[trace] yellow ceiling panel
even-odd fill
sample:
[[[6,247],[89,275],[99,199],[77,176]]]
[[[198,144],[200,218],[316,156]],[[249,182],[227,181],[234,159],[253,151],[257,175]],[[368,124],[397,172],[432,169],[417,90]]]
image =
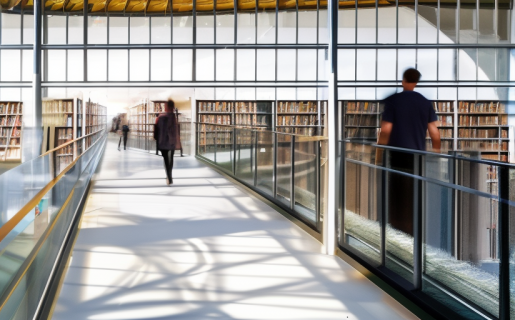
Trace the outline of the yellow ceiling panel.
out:
[[[65,6],[65,10],[68,11],[76,11],[83,10],[83,6],[84,4],[83,0],[68,0],[68,1]]]
[[[276,0],[258,0],[258,8],[261,9],[275,9],[276,7]]]
[[[90,12],[98,12],[105,11],[106,7],[106,0],[89,0],[88,3],[88,4],[90,7]]]
[[[213,0],[197,0],[196,3],[196,10],[199,11],[212,11],[213,9]]]
[[[175,12],[183,12],[192,11],[193,7],[193,3],[192,0],[172,0],[173,10]]]
[[[126,12],[141,12],[145,10],[147,4],[147,0],[129,0],[129,2],[126,9]]]
[[[217,0],[216,7],[217,10],[225,10],[234,9],[234,0]]]
[[[127,0],[111,0],[108,5],[108,11],[113,12],[120,12],[124,10],[126,6],[127,2]]]
[[[279,0],[279,9],[287,9],[296,8],[296,1],[294,0]]]
[[[45,6],[45,10],[49,10],[53,11],[62,10],[64,6],[65,2],[64,0],[46,0],[44,6]]]
[[[22,7],[25,8],[32,8],[33,6],[33,0],[23,0],[22,3]]]
[[[238,9],[241,10],[246,10],[255,9],[256,7],[256,0],[238,0]]]
[[[150,0],[150,2],[147,8],[147,12],[166,12],[168,5],[168,0]]]

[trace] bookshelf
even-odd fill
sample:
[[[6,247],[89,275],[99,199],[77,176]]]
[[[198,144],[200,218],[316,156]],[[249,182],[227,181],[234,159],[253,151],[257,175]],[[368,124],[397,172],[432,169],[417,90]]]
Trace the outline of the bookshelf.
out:
[[[507,162],[509,159],[509,137],[508,116],[506,112],[506,103],[499,101],[459,101],[458,110],[458,120],[457,151],[464,151],[472,150],[480,152],[483,159],[493,160]]]
[[[23,106],[22,102],[4,101],[0,103],[0,162],[21,162],[21,151]]]
[[[282,132],[310,136],[318,135],[323,136],[325,127],[325,118],[327,107],[327,101],[278,101],[277,114],[277,120],[276,125],[277,131]]]
[[[354,100],[352,101],[341,101],[340,107],[343,107],[344,113],[344,122],[346,127],[345,138],[362,139],[376,141],[380,126],[381,120],[381,115],[384,110],[384,102],[373,100]]]
[[[455,127],[454,129],[455,121],[455,108],[454,101],[431,101],[439,122],[438,129],[440,134],[441,142],[441,151],[449,151],[454,150],[454,137]],[[431,139],[428,132],[426,132],[426,150],[432,150],[432,144]]]
[[[105,107],[97,103],[87,102],[85,107],[84,120],[85,134],[88,135],[96,132],[106,127],[107,120],[107,111]],[[85,139],[85,147],[86,151],[98,138],[98,135],[93,135]]]
[[[138,104],[139,105],[134,106],[129,109],[129,134],[136,139],[131,139],[131,146],[135,148],[146,149],[146,143],[148,134],[147,121],[147,114],[148,102],[145,100]]]
[[[43,108],[42,112],[43,118],[43,123],[46,133],[44,139],[44,148],[46,145],[46,150],[50,150],[58,147],[74,139],[77,133],[76,130],[76,124],[74,122],[76,111],[75,107],[77,99],[57,99],[53,100],[47,100],[43,101]],[[64,168],[72,162],[74,157],[73,145],[70,145],[61,149],[56,153],[55,168],[57,173],[61,172]]]

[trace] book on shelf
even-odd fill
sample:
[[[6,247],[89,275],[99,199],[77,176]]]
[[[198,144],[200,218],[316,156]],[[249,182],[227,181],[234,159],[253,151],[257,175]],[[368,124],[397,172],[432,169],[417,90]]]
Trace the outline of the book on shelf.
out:
[[[279,102],[278,109],[278,113],[314,113],[318,112],[318,105],[316,101],[281,101],[283,102]]]
[[[438,115],[438,120],[440,124],[439,126],[446,127],[453,127],[454,125],[453,116],[451,115]]]
[[[508,141],[490,140],[458,140],[458,149],[461,150],[485,151],[508,151]]]
[[[497,161],[506,162],[508,161],[508,156],[503,154],[481,154],[481,158],[487,160],[493,160]]]
[[[439,128],[440,136],[442,138],[453,138],[453,129],[445,129]],[[429,133],[430,132],[426,131],[426,138],[430,138]]]
[[[478,102],[460,101],[459,103],[458,112],[463,113],[506,113],[506,107],[504,103],[497,101],[482,102]]]
[[[346,113],[357,113],[361,114],[366,113],[370,113],[374,114],[383,112],[384,108],[384,103],[380,102],[372,101],[346,101],[344,106]]]
[[[484,116],[468,115],[460,115],[458,125],[461,126],[467,126],[490,125],[502,125],[506,126],[508,121],[507,115]]]
[[[454,112],[454,106],[452,102],[448,101],[445,102],[441,101],[432,101],[433,107],[436,113],[450,113]]]
[[[496,129],[478,129],[474,128],[466,129],[460,128],[458,131],[458,138],[499,138],[499,129],[495,128]],[[503,131],[507,133],[507,131],[503,130],[501,131]]]

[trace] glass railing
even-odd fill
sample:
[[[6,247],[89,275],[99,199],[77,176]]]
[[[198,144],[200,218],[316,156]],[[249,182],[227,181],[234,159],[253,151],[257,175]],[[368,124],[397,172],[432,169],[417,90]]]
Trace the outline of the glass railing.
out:
[[[455,152],[448,154],[438,154],[381,146],[366,142],[348,140],[339,142],[344,161],[344,201],[339,216],[339,245],[343,250],[408,291],[418,293],[434,302],[433,307],[450,310],[467,319],[515,318],[515,202],[515,166],[505,163],[483,160],[477,152]]]
[[[326,188],[321,185],[326,179],[324,175],[327,170],[327,139],[323,137],[310,137],[277,132],[223,125],[196,124],[197,156],[207,161],[276,204],[300,220],[314,230],[321,234],[324,207],[321,201],[321,190]]]
[[[80,205],[87,190],[88,184],[102,156],[106,139],[106,130],[104,129],[65,144],[0,175],[0,319],[33,319],[40,310],[51,279],[55,271],[57,261],[63,251],[63,244],[70,233],[72,223],[77,217]]]

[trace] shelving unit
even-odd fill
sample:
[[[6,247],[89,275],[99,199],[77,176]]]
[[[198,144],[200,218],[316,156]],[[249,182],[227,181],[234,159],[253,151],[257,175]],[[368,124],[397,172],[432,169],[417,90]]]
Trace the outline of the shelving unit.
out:
[[[53,149],[75,139],[77,133],[76,129],[77,127],[75,122],[77,110],[75,108],[78,99],[63,99],[59,100],[49,100],[43,101],[43,108],[42,112],[43,116],[43,124],[45,129],[44,144],[45,149],[44,151]],[[56,155],[55,164],[56,172],[60,172],[69,164],[73,161],[74,153],[73,147],[71,145],[59,150]]]
[[[441,141],[441,150],[446,151],[455,150],[454,141],[454,136],[455,112],[454,101],[439,101],[431,101],[434,109],[438,118],[439,124],[438,128],[440,133]],[[427,132],[426,141],[426,146],[427,150],[431,150],[432,146],[431,138]]]
[[[21,162],[22,129],[23,105],[21,102],[11,102],[8,101],[4,102],[0,102],[0,162]]]
[[[277,131],[309,136],[323,136],[325,132],[325,118],[327,107],[327,101],[278,101],[276,126]]]
[[[97,103],[87,102],[86,105],[84,117],[85,119],[85,128],[86,130],[85,134],[88,135],[98,131],[106,127],[107,119],[106,107],[103,106]],[[85,139],[85,147],[86,151],[98,138],[98,135],[93,135]]]
[[[148,125],[147,117],[147,113],[148,103],[146,100],[129,109],[129,133],[132,138],[130,142],[131,147],[142,149],[146,149],[148,133],[147,123]]]
[[[384,103],[380,101],[370,100],[367,101],[363,100],[354,100],[352,101],[340,101],[340,106],[344,112],[344,122],[346,126],[345,138],[363,139],[366,140],[376,141],[380,126],[381,119],[381,115],[384,110]]]

